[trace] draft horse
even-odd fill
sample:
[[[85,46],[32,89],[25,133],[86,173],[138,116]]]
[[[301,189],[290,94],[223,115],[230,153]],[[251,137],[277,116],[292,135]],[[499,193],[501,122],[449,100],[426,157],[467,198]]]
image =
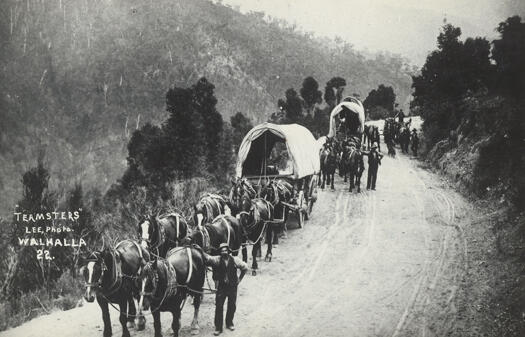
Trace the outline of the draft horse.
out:
[[[283,179],[275,179],[266,184],[261,190],[261,198],[269,202],[273,207],[273,214],[272,221],[275,225],[278,222],[282,224],[281,231],[286,231],[286,224],[288,216],[288,209],[282,202],[289,203],[293,196],[292,194],[293,186]],[[272,226],[273,238],[273,243],[274,245],[278,244],[279,234],[277,228]],[[271,261],[272,255],[270,253],[265,260]]]
[[[188,246],[174,248],[167,253],[166,259],[160,259],[148,262],[143,269],[139,277],[141,287],[139,301],[139,314],[143,315],[141,311],[150,309],[153,317],[154,333],[155,337],[162,337],[160,315],[161,312],[171,312],[173,318],[172,325],[174,336],[179,336],[181,311],[188,295],[193,296],[194,316],[191,325],[192,334],[198,334],[199,330],[198,317],[206,271],[205,267],[203,251],[195,246]]]
[[[325,180],[328,185],[330,185],[332,190],[335,190],[334,183],[334,178],[337,165],[337,155],[334,146],[324,144],[326,145],[321,149],[320,158],[320,174],[322,175],[322,179],[318,180],[320,185],[323,190],[325,187]]]
[[[364,168],[363,156],[361,152],[357,147],[359,147],[353,141],[344,146],[341,162],[341,167],[344,173],[345,181],[346,183],[347,179],[347,175],[350,182],[349,191],[352,192],[355,186],[357,188],[357,192],[360,193],[360,182],[361,178]]]
[[[249,200],[245,199],[243,209],[246,209],[238,213],[239,221],[245,232],[247,239],[253,243],[252,252],[252,275],[256,275],[256,273],[258,266],[256,258],[261,250],[263,235],[266,234],[267,252],[264,260],[271,262],[272,252],[272,244],[273,228],[272,224],[273,214],[273,205],[268,201],[261,198],[255,198],[257,199]],[[243,249],[243,258],[246,262],[246,251]]]
[[[210,222],[218,216],[222,214],[228,213],[229,209],[226,202],[225,198],[220,195],[216,194],[205,194],[194,206],[194,212],[193,216],[194,224],[198,228],[204,223]]]
[[[148,249],[151,251],[156,251],[158,256],[165,257],[167,252],[174,247],[180,246],[184,239],[188,233],[188,225],[186,219],[180,213],[172,213],[157,217],[152,216],[147,220],[143,221],[138,227],[138,234],[141,241],[141,245],[144,249]]]
[[[212,221],[196,228],[189,236],[190,242],[197,245],[202,248],[204,252],[213,255],[220,255],[220,243],[228,243],[229,246],[234,255],[238,255],[238,253],[244,240],[241,227],[238,220],[235,217],[227,215],[220,215]],[[213,271],[213,279],[216,280],[216,273]]]
[[[231,215],[235,216],[242,210],[243,204],[243,199],[251,200],[257,196],[257,192],[251,183],[247,179],[243,178],[240,178],[236,180],[232,180],[232,186],[230,190],[227,203],[231,210]]]
[[[134,295],[138,295],[139,290],[135,282],[142,268],[149,260],[149,253],[136,242],[129,240],[124,240],[117,244],[114,249],[104,248],[99,251],[92,252],[87,259],[87,263],[80,269],[80,273],[84,278],[86,290],[85,289],[84,297],[87,302],[92,302],[96,299],[102,311],[102,317],[104,325],[103,336],[106,337],[112,336],[112,331],[108,304],[113,303],[118,304],[120,313],[119,320],[122,325],[122,337],[129,337],[130,335],[127,325],[128,321],[134,327],[134,318],[138,316],[138,330],[144,329],[145,320],[142,314],[136,315],[136,309],[134,301]]]

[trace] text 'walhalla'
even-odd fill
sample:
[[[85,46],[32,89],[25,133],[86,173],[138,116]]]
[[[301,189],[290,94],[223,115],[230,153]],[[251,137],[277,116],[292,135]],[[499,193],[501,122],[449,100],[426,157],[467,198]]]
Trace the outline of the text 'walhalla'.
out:
[[[78,240],[74,239],[63,238],[65,239],[49,238],[45,239],[41,238],[18,238],[19,244],[21,246],[45,246],[50,247],[48,246],[54,247],[58,246],[63,247],[81,247],[86,246],[86,242],[81,238]]]

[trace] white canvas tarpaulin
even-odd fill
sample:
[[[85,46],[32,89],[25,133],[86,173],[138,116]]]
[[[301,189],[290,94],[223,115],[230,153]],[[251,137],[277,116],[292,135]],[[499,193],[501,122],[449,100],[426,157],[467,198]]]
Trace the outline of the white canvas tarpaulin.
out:
[[[280,125],[269,123],[263,123],[251,129],[244,138],[240,146],[236,168],[236,177],[243,177],[243,168],[248,157],[262,162],[269,153],[271,148],[267,149],[267,144],[270,148],[276,141],[280,140],[284,142],[293,164],[293,177],[297,179],[305,177],[305,176],[318,173],[320,169],[319,154],[319,146],[312,134],[307,128],[296,124]],[[256,146],[251,147],[254,142]]]
[[[360,101],[356,99],[351,100],[353,101],[344,101],[337,105],[332,111],[330,117],[330,126],[329,130],[328,137],[334,137],[336,134],[336,122],[335,120],[336,116],[340,114],[343,110],[343,108],[347,108],[351,112],[356,114],[359,120],[360,125],[357,131],[362,134],[365,120],[365,113],[364,108]]]

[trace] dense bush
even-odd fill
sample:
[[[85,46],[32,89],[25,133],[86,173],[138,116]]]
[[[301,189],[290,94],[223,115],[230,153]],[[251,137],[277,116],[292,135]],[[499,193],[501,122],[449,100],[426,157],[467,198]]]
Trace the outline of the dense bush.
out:
[[[525,207],[525,180],[522,175],[516,173],[525,171],[524,139],[525,129],[525,97],[523,93],[525,86],[525,24],[516,16],[508,19],[497,27],[500,37],[491,44],[483,38],[468,38],[463,42],[459,40],[461,29],[448,24],[444,26],[438,37],[438,49],[429,54],[419,76],[413,76],[414,99],[411,105],[412,110],[420,113],[424,120],[423,125],[425,148],[430,149],[437,144],[446,141],[452,146],[457,146],[459,141],[465,137],[484,139],[479,148],[479,159],[475,166],[473,188],[481,195],[492,186],[505,185],[515,204],[520,208]]]

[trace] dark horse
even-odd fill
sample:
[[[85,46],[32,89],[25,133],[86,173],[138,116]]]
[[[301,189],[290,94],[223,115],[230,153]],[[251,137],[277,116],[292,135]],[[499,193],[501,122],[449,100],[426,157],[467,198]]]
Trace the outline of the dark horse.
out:
[[[368,149],[370,148],[371,144],[371,135],[373,127],[372,125],[365,125],[363,129],[363,143],[364,147],[366,145]]]
[[[193,218],[195,226],[200,227],[202,223],[206,223],[210,222],[218,216],[218,215],[228,213],[228,207],[226,201],[222,196],[215,194],[207,194],[201,198],[194,207],[194,211]]]
[[[175,213],[171,213],[158,217],[151,217],[140,224],[138,228],[138,232],[142,247],[151,250],[156,250],[158,256],[165,257],[168,251],[173,248],[180,245],[188,233],[188,225],[185,219],[181,214]]]
[[[349,191],[352,192],[354,187],[357,186],[357,192],[360,192],[360,181],[362,174],[364,170],[364,165],[363,158],[362,154],[355,143],[351,142],[344,146],[344,148],[341,160],[341,169],[343,170],[345,178],[345,183],[347,180],[347,174],[350,181]]]
[[[394,138],[395,128],[393,119],[389,118],[388,117],[385,121],[384,125],[383,132],[384,141],[387,147],[389,156],[394,157],[396,156],[396,151],[394,145]],[[380,144],[379,140],[378,142],[378,146]]]
[[[258,268],[256,257],[261,249],[261,242],[264,234],[266,233],[266,242],[268,246],[265,260],[271,261],[272,253],[272,245],[273,227],[271,222],[273,217],[273,207],[270,202],[261,198],[257,198],[252,200],[244,199],[244,204],[243,211],[239,212],[238,216],[241,226],[243,227],[247,237],[253,244],[252,251],[252,275],[256,275],[256,271]],[[245,252],[243,249],[243,259]]]
[[[119,320],[122,326],[122,336],[125,337],[131,336],[127,327],[127,321],[133,326],[136,315],[136,311],[133,294],[138,295],[139,289],[134,281],[138,276],[140,270],[149,260],[149,253],[136,242],[129,240],[125,240],[116,245],[115,249],[104,249],[90,254],[85,265],[81,268],[80,272],[84,278],[86,289],[84,296],[87,302],[92,302],[96,299],[102,311],[102,317],[104,324],[103,336],[108,337],[112,335],[112,331],[108,304],[113,303],[118,304],[120,313]],[[142,330],[145,324],[144,315],[138,314],[138,329]]]
[[[200,226],[193,230],[189,237],[191,242],[201,247],[204,251],[213,255],[219,254],[219,247],[221,243],[228,243],[231,251],[237,256],[242,243],[242,232],[241,227],[238,221],[235,217],[227,215],[220,215],[210,222]]]
[[[399,142],[403,153],[408,154],[409,150],[410,136],[410,132],[409,128],[405,127],[403,127],[399,137]]]
[[[140,282],[141,288],[139,302],[139,314],[142,314],[142,310],[146,310],[150,309],[153,317],[154,331],[154,337],[162,337],[160,314],[162,312],[171,312],[173,318],[172,325],[174,336],[178,336],[180,325],[180,318],[182,308],[188,295],[193,296],[194,316],[191,326],[192,334],[199,333],[198,317],[206,271],[205,269],[204,258],[202,250],[198,248],[190,246],[185,247],[177,247],[168,252],[166,259],[160,259],[147,263],[140,275]]]
[[[244,236],[239,222],[235,217],[227,215],[220,215],[214,219],[211,223],[206,223],[198,227],[189,236],[191,244],[195,244],[202,248],[204,252],[214,255],[220,254],[220,250],[219,248],[221,243],[228,243],[229,246],[234,255],[238,255],[239,251],[244,240]],[[216,282],[216,274],[214,270],[213,274],[213,278]]]
[[[376,126],[371,126],[371,129],[369,137],[368,149],[370,149],[370,141],[373,145],[374,142],[377,142],[378,146],[378,151],[380,151],[380,137],[379,128]]]
[[[246,179],[244,178],[240,178],[236,180],[232,180],[232,186],[228,198],[228,205],[231,210],[231,215],[235,216],[242,210],[243,204],[243,199],[246,198],[250,200],[256,197],[257,192],[251,183]]]
[[[286,224],[288,216],[288,207],[281,202],[289,203],[292,197],[293,186],[285,180],[279,179],[275,179],[266,184],[261,190],[261,198],[270,202],[273,207],[273,216],[272,221],[274,224],[281,223],[280,231],[286,231]],[[274,245],[278,244],[278,239],[279,231],[277,227],[272,227],[273,237],[273,243]],[[266,259],[270,261],[272,256],[270,252]]]
[[[320,166],[322,177],[319,181],[322,189],[326,188],[325,187],[325,182],[330,185],[332,190],[334,189],[334,178],[335,172],[337,165],[337,155],[334,146],[329,145],[325,144],[321,150],[320,157]]]

